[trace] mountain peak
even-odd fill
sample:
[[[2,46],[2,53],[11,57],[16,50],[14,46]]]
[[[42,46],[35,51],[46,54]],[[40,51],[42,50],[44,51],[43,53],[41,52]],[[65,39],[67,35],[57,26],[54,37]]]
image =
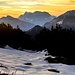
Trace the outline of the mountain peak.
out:
[[[35,36],[44,28],[38,25],[37,25],[31,29],[28,31],[27,30],[27,34],[30,34],[32,37],[33,39],[34,37]]]
[[[7,15],[7,17],[12,17],[9,15]]]
[[[71,15],[75,16],[75,10],[70,10],[65,13],[63,14],[70,16]]]
[[[44,25],[46,28],[51,29],[51,26],[56,26],[56,24],[60,24],[62,27],[63,28],[69,28],[67,29],[72,28],[74,31],[75,29],[75,10],[70,10],[68,11],[63,14],[62,14],[56,18],[49,22]]]
[[[6,18],[15,18],[13,17],[9,15],[8,14]]]
[[[19,26],[21,30],[26,31],[34,27],[35,25],[31,23],[22,21],[17,18],[15,18],[9,15],[8,15],[5,17],[0,18],[0,23],[5,23],[6,25],[9,24],[14,28],[18,27],[16,26],[18,25]]]
[[[24,15],[29,14],[33,14],[31,12],[27,12],[27,10],[24,14]]]
[[[22,15],[20,15],[18,19],[23,21],[33,23],[33,24],[43,26],[45,23],[50,21],[54,19],[55,17],[50,15],[48,12],[34,11],[36,12],[26,12]]]
[[[70,10],[66,12],[75,13],[75,10]]]
[[[36,25],[36,26],[29,30],[30,32],[31,30],[33,31],[36,30],[34,31],[42,29],[42,27],[38,25]]]
[[[5,17],[0,18],[1,19],[3,19],[10,18],[8,19],[13,18],[12,16],[8,15]]]
[[[37,25],[33,28],[40,28],[42,26]]]

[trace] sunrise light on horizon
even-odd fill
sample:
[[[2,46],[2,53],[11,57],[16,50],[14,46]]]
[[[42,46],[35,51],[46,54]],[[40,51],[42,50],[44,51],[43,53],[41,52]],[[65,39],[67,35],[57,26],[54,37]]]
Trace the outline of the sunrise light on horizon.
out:
[[[43,12],[44,11],[50,13],[52,15],[57,16],[69,10],[75,10],[75,0],[0,0],[0,11],[1,9],[0,13],[0,17],[6,16],[9,15],[14,17],[18,17],[20,15],[25,13],[26,11],[31,12],[38,11],[42,11]]]

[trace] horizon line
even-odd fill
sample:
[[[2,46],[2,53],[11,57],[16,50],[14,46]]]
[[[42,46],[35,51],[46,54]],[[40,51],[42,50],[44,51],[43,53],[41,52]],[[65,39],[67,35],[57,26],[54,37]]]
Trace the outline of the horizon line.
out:
[[[44,12],[48,13],[49,15],[57,17],[67,12],[68,11],[75,11],[75,10],[68,10],[58,15],[53,15],[50,13],[46,11],[42,11],[36,10],[38,11],[25,11],[25,12],[21,14],[16,17],[12,16],[14,15],[8,14],[4,16],[0,17],[1,18],[5,17],[10,16],[14,18],[18,18],[20,15],[24,15],[26,12],[29,13],[41,12],[43,13]]]

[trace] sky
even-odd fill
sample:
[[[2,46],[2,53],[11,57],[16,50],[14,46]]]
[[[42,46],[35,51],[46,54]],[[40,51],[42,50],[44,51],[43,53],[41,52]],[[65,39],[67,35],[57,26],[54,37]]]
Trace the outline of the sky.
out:
[[[50,13],[51,15],[58,16],[63,13],[69,10],[75,10],[75,0],[0,0],[0,17],[3,17],[9,15],[17,18],[18,16],[25,13],[26,11],[30,12],[39,11],[43,11],[41,12],[45,11]]]

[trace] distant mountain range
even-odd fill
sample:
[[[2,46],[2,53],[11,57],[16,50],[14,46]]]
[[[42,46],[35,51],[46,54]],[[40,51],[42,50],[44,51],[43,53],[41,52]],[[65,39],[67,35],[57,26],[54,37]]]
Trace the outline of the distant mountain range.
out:
[[[0,18],[0,23],[4,22],[5,24],[9,24],[13,27],[16,28],[18,24],[18,26],[19,26],[21,30],[26,31],[27,31],[36,26],[37,25],[43,26],[46,22],[50,21],[56,17],[50,15],[49,13],[45,12],[36,11],[33,13],[29,12],[25,12],[24,15],[20,15],[19,18],[15,18],[11,16],[7,15],[9,16]]]
[[[4,22],[5,24],[9,24],[14,28],[18,27],[17,26],[17,24],[20,28],[21,29],[24,31],[26,31],[34,27],[35,25],[34,24],[22,21],[16,18],[10,17],[12,16],[6,16],[8,17],[4,17],[0,18],[0,23]]]
[[[24,14],[19,16],[18,19],[26,22],[33,23],[33,24],[43,26],[45,23],[50,21],[54,19],[55,17],[56,16],[51,16],[48,12],[44,12],[36,11],[33,13],[29,12],[25,12]]]
[[[49,29],[51,29],[52,24],[54,27],[56,24],[60,25],[64,28],[73,28],[71,29],[75,30],[75,10],[71,10],[69,11],[68,11],[61,15],[57,17],[53,16],[52,17],[49,13],[45,12],[42,12],[36,11],[33,13],[29,12],[25,12],[22,16],[21,14],[18,18],[16,18],[9,16],[0,18],[0,23],[5,22],[3,23],[12,25],[12,27],[16,28],[17,26],[17,24],[20,28],[21,29],[24,31],[28,31],[30,34],[31,32],[30,31],[33,31],[33,33],[34,34],[34,30],[36,33],[37,32],[38,32],[39,29],[40,31],[41,27],[45,27]],[[35,30],[38,30],[36,31]]]
[[[51,29],[52,24],[54,27],[56,24],[60,25],[64,28],[71,28],[75,30],[75,10],[71,10],[69,11],[68,11],[61,15],[55,18],[51,21],[44,24],[44,28],[45,27],[49,29]]]

